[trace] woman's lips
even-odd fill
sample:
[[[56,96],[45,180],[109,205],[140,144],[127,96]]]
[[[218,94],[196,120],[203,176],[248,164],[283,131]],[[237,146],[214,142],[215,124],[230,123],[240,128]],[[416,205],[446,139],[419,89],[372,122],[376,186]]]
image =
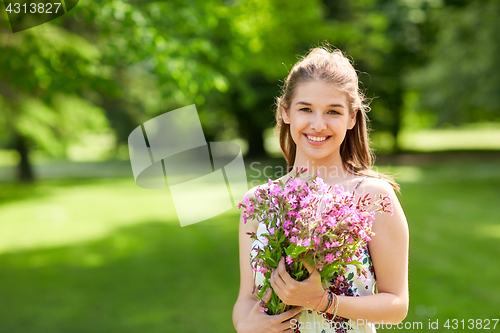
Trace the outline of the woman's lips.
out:
[[[325,144],[331,137],[332,136],[326,136],[326,138],[325,140],[321,141],[316,141],[309,139],[307,135],[305,133],[304,135],[306,139],[311,145],[316,146],[321,146]],[[316,137],[325,137],[325,136],[313,136]]]

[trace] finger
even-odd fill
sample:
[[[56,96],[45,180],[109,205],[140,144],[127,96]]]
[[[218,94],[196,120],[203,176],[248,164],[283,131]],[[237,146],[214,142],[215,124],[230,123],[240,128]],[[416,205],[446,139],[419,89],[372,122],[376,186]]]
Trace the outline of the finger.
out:
[[[275,292],[282,300],[284,295],[283,293],[283,289],[285,286],[282,280],[279,277],[276,279],[272,277],[271,277],[269,281],[274,292]],[[276,282],[277,279],[282,281]],[[279,282],[282,285],[278,285]]]
[[[280,331],[282,330],[285,332],[290,332],[288,329],[294,330],[294,328],[298,327],[300,324],[299,320],[301,313],[299,313],[292,318],[288,320],[285,321],[278,326]]]
[[[304,267],[308,270],[309,274],[312,274],[315,269],[315,268],[310,265],[310,264],[305,261],[302,262],[302,263]]]
[[[272,293],[272,289],[270,286],[268,289],[261,299],[262,300],[258,303],[263,307],[266,307],[267,303],[271,299]]]
[[[308,271],[309,273],[309,275],[308,280],[311,276],[315,275],[319,275],[319,271],[314,267],[310,265],[310,264],[305,261],[301,262]]]
[[[301,312],[303,309],[303,307],[295,307],[283,313],[276,316],[279,321],[283,322],[287,320],[290,320],[297,316],[300,316]]]
[[[282,273],[281,262],[280,262],[279,266],[273,272],[271,276],[276,283],[282,288],[283,288],[286,283],[285,282],[282,276],[285,273]],[[284,266],[283,269],[284,271]],[[285,272],[286,274],[286,269]]]
[[[291,277],[289,273],[286,270],[285,263],[285,259],[282,257],[281,257],[278,268],[278,276],[282,279],[284,283],[291,286],[292,285],[296,283],[297,281]]]
[[[296,322],[294,321],[289,321],[282,323],[278,326],[278,332],[294,332],[296,327],[300,326],[299,325],[298,320]]]

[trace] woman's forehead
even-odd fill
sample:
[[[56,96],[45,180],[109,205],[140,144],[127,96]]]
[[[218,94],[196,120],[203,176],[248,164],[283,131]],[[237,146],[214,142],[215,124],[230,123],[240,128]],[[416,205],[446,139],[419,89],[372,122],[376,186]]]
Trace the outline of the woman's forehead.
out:
[[[343,90],[339,89],[338,84],[320,81],[312,81],[298,84],[296,88],[292,102],[293,106],[297,104],[323,105],[326,106],[341,105],[347,108],[348,94]]]

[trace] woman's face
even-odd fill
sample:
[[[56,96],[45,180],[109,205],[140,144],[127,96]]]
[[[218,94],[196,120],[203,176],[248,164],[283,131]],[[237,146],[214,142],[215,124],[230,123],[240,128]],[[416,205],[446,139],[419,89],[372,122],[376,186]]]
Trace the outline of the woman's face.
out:
[[[320,160],[326,158],[330,158],[337,155],[340,156],[340,147],[345,137],[347,130],[354,128],[356,112],[349,114],[347,93],[342,91],[334,84],[321,81],[310,81],[312,82],[302,83],[297,86],[294,97],[289,108],[282,113],[284,122],[290,124],[290,129],[292,138],[297,146],[297,155],[308,160]]]

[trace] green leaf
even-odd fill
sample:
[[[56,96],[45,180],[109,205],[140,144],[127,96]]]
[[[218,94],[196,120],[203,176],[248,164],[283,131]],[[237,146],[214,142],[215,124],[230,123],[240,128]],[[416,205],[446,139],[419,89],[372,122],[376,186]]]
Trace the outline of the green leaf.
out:
[[[279,243],[283,243],[283,241],[284,241],[286,237],[285,234],[282,234],[278,241]]]
[[[339,270],[339,265],[337,264],[331,264],[333,265],[328,265],[324,267],[322,271],[320,271],[320,273],[322,281],[326,280],[326,279]]]

